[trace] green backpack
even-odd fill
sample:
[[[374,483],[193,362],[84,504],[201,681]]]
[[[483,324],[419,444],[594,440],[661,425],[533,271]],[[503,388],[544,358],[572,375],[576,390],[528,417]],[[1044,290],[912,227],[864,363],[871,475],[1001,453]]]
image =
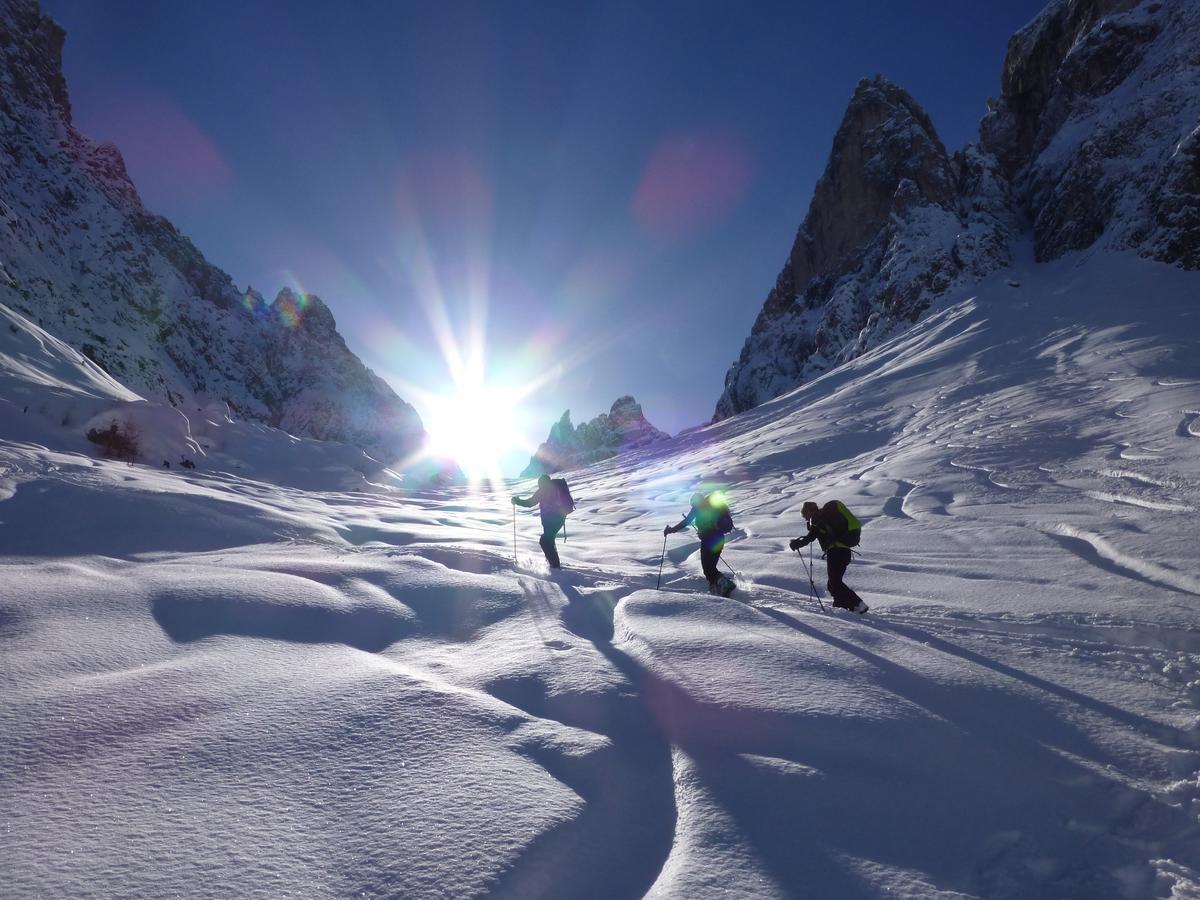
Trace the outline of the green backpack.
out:
[[[861,523],[847,507],[840,500],[827,502],[822,509],[822,518],[834,531],[837,541],[851,548],[858,546],[861,539]]]

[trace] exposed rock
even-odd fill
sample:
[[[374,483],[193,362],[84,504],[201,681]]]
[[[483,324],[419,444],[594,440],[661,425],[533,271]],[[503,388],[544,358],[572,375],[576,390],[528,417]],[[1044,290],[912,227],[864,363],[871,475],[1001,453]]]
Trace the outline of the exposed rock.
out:
[[[981,123],[981,141],[948,158],[927,116],[905,92],[879,77],[859,84],[835,137],[831,156],[789,257],[726,381],[714,420],[748,409],[868,350],[911,323],[950,291],[1009,263],[1013,238],[1031,232],[1035,256],[1042,261],[1094,246],[1128,250],[1188,268],[1200,268],[1200,4],[1186,0],[1053,0],[1038,18],[1011,38],[1002,76],[1001,93]]]
[[[981,124],[981,147],[997,156],[1014,184],[1018,202],[1032,223],[1036,259],[1047,260],[1100,243],[1103,247],[1135,249],[1145,256],[1200,269],[1200,217],[1195,129],[1200,121],[1200,6],[1187,0],[1057,0],[1010,41],[1002,78],[1002,91]]]
[[[859,353],[888,336],[897,326],[914,321],[934,299],[966,276],[979,277],[1009,262],[1009,233],[1015,227],[1006,195],[1007,186],[992,160],[974,151],[949,157],[927,115],[910,95],[879,75],[859,83],[835,137],[831,155],[784,268],[767,299],[738,360],[727,374],[725,392],[716,406],[715,420],[748,409]]]
[[[632,396],[623,396],[614,402],[608,414],[603,413],[576,428],[571,423],[569,409],[552,427],[547,441],[542,444],[521,474],[523,478],[575,468],[613,456],[622,451],[668,439],[669,435],[653,427],[645,418],[641,407]]]
[[[416,448],[424,436],[418,415],[346,347],[326,306],[317,298],[284,291],[268,306],[258,294],[238,291],[227,274],[211,264],[169,221],[145,209],[114,145],[94,143],[73,129],[61,60],[64,32],[30,0],[0,0],[0,272],[0,300],[74,347],[143,396],[176,403],[224,400],[241,416],[280,427],[302,436],[347,441],[389,461]]]

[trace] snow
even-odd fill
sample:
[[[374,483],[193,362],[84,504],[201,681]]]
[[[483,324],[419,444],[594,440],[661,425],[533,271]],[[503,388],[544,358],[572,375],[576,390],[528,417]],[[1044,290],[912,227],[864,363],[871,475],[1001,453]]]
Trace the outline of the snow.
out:
[[[715,425],[566,475],[579,505],[560,549],[567,570],[549,573],[536,546],[536,515],[518,509],[516,563],[510,490],[476,495],[457,488],[406,496],[382,476],[370,484],[342,448],[235,422],[214,409],[177,411],[200,451],[194,471],[100,459],[80,431],[89,417],[143,404],[13,316],[0,336],[0,868],[7,896],[620,896],[1189,897],[1200,891],[1200,590],[1196,514],[1200,504],[1200,275],[1118,253],[1092,252],[1034,265],[1027,248],[1014,265],[951,297],[923,321],[793,392]],[[818,608],[789,539],[802,532],[800,503],[837,497],[865,521],[863,543],[846,579],[872,607],[864,618]],[[701,483],[726,490],[737,525],[723,558],[739,573],[742,603],[703,594],[695,538],[660,535]],[[73,421],[30,415],[50,401],[83,404]]]

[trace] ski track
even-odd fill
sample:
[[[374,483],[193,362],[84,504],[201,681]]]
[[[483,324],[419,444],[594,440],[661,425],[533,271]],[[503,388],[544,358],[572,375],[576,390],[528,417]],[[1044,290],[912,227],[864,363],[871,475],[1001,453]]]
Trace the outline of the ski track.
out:
[[[1184,417],[1180,422],[1177,429],[1177,434],[1184,437],[1200,437],[1200,424],[1197,423],[1200,418],[1200,412],[1196,411],[1186,411]]]

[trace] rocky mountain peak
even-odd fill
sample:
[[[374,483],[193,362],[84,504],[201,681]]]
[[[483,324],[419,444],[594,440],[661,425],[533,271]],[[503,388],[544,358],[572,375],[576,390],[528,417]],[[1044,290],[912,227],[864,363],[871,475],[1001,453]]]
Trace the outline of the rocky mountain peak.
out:
[[[738,361],[731,368],[713,418],[720,419],[752,407],[839,363],[895,328],[898,322],[915,320],[938,294],[966,272],[981,274],[1007,262],[1006,218],[1002,213],[1003,201],[969,205],[962,203],[964,181],[996,187],[985,160],[949,156],[928,115],[911,95],[881,75],[859,82],[836,133],[829,158],[784,267],[765,302]]]
[[[831,155],[787,260],[726,380],[713,417],[717,420],[757,405],[861,353],[908,326],[948,292],[1010,263],[1013,238],[1031,231],[1035,257],[1042,261],[1094,246],[1127,250],[1189,268],[1200,268],[1200,10],[1194,0],[1052,0],[1042,13],[1010,40],[998,98],[989,102],[979,141],[948,157],[927,115],[906,92],[880,77],[862,81],[855,91],[833,141]]]
[[[62,71],[62,52],[65,40],[65,31],[49,17],[42,14],[36,0],[0,0],[0,110],[14,103],[54,113],[69,125],[71,118],[71,110],[65,78]]]
[[[311,335],[323,335],[331,336],[336,334],[336,323],[331,310],[317,295],[297,292],[285,287],[279,291],[270,308],[276,320],[285,328],[301,328]]]
[[[835,135],[829,161],[818,185],[792,257],[797,285],[812,275],[828,274],[875,233],[893,210],[898,188],[905,186],[904,203],[929,202],[952,208],[955,200],[955,182],[948,155],[927,114],[908,93],[881,75],[859,82]]]
[[[911,96],[882,75],[859,81],[836,133],[827,166],[815,188],[809,211],[800,229],[776,290],[767,298],[767,308],[780,312],[811,279],[831,276],[851,262],[857,250],[880,230],[898,203],[905,208],[924,202],[951,207],[955,198],[954,179],[949,158],[927,114]]]
[[[627,395],[615,400],[608,413],[603,413],[576,428],[572,425],[568,409],[552,427],[547,440],[541,444],[521,475],[527,477],[576,468],[613,456],[622,451],[668,439],[669,435],[656,428],[647,421],[640,405],[632,396]]]
[[[1042,262],[1098,243],[1193,268],[1200,268],[1200,131],[1200,6],[1189,0],[1056,0],[1010,40],[1001,80],[1001,92],[981,124],[981,150],[996,157],[1013,185],[1017,202],[1032,223],[1035,255]]]
[[[257,292],[237,290],[228,274],[215,266],[166,219],[146,211],[116,146],[94,143],[74,130],[61,63],[64,32],[30,0],[0,0],[0,235],[4,235],[0,301],[68,344],[141,396],[176,405],[225,401],[237,416],[283,428],[296,435],[353,444],[389,463],[414,451],[425,437],[418,415],[346,347],[328,307],[319,298],[284,289],[269,306]]]

